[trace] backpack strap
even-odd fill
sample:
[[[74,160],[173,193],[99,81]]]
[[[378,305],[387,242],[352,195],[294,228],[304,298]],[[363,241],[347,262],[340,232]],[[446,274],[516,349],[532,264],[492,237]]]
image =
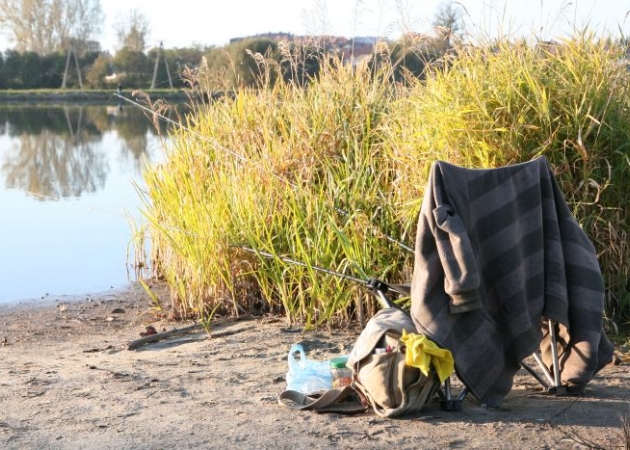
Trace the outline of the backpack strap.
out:
[[[330,413],[353,414],[365,412],[368,406],[363,405],[356,394],[356,391],[350,386],[344,387],[321,391],[308,395],[292,390],[286,390],[281,393],[278,398],[278,403],[283,406],[296,410],[313,410],[319,413]]]

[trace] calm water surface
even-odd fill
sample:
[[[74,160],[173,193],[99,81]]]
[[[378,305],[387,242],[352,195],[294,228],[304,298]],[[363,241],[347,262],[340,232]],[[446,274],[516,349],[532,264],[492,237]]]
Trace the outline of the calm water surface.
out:
[[[150,121],[142,112],[132,107],[90,106],[0,107],[0,304],[31,299],[59,299],[123,288],[135,279],[132,251],[128,249],[132,235],[130,220],[139,222],[141,201],[133,182],[142,184],[141,170],[144,165],[163,158],[163,143]]]

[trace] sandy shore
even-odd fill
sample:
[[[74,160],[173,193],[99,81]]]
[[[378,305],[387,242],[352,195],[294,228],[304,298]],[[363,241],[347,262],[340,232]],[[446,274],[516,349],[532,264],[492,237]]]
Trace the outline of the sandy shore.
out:
[[[205,330],[131,350],[126,347],[151,325],[160,331],[189,325],[167,321],[150,309],[151,301],[139,287],[126,291],[81,301],[1,308],[0,320],[0,449],[96,449],[271,448],[441,449],[446,448],[587,448],[579,442],[607,448],[624,448],[620,416],[630,417],[630,377],[627,357],[622,365],[606,367],[589,386],[583,398],[544,396],[531,377],[519,374],[503,411],[487,411],[468,398],[461,412],[442,412],[437,404],[429,404],[421,414],[403,419],[382,419],[371,413],[349,416],[293,411],[277,404],[277,395],[284,389],[288,350],[292,343],[302,342],[312,358],[325,359],[349,352],[359,330],[307,332],[286,329],[282,318],[266,317],[221,320],[213,325],[210,336]]]

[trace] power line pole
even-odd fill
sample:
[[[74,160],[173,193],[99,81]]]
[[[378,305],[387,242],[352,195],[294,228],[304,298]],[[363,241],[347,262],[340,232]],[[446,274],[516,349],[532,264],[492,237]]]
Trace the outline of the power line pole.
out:
[[[66,88],[68,72],[69,70],[71,56],[74,56],[75,66],[77,71],[78,79],[80,90],[83,90],[82,80],[81,73],[77,57],[75,52],[72,46],[69,46],[68,54],[65,68],[61,88],[64,89]]]
[[[173,89],[173,85],[171,76],[167,60],[163,53],[163,44],[164,43],[160,42],[156,58],[151,86],[151,89],[155,89],[156,87],[157,76],[160,58],[161,55],[163,57],[167,75],[169,83],[170,88]]]

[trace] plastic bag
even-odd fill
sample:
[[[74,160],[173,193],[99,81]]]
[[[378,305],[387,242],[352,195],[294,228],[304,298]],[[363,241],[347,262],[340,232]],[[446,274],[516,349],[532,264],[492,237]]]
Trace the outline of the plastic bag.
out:
[[[307,394],[311,394],[317,391],[332,389],[333,379],[329,361],[317,361],[308,359],[303,348],[300,344],[294,344],[291,348],[288,355],[288,365],[289,369],[286,376],[287,386],[287,390],[292,390]],[[296,360],[296,354],[300,356]]]

